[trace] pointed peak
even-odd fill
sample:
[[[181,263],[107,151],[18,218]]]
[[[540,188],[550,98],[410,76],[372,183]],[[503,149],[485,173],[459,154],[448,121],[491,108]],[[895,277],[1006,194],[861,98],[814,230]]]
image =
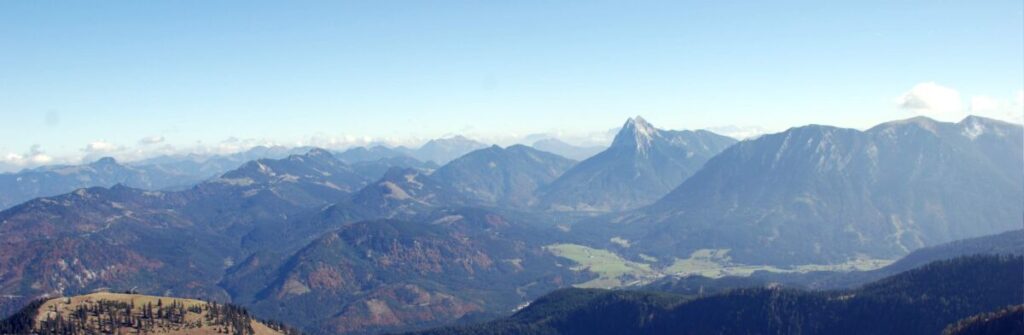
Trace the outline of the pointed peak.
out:
[[[1014,127],[1020,129],[1021,125],[984,117],[973,115],[969,115],[959,122],[957,124],[961,130],[961,134],[972,140],[976,139],[980,136],[987,134],[994,135],[1000,137],[1007,136],[1007,131]]]
[[[638,151],[646,151],[653,141],[654,137],[660,136],[657,129],[640,116],[636,116],[628,119],[613,141],[612,146],[635,146]]]
[[[637,116],[630,118],[627,120],[627,124],[632,124],[638,127],[651,127],[651,126],[642,116],[638,115]]]
[[[651,134],[655,132],[656,128],[648,122],[642,117],[638,115],[639,116],[628,118],[623,127],[622,131],[640,132],[643,133]]]

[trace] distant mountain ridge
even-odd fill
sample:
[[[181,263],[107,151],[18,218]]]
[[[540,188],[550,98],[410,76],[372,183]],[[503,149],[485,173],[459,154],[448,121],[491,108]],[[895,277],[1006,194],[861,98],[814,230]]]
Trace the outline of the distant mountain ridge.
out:
[[[639,116],[627,120],[609,148],[596,155],[577,164],[541,191],[541,205],[551,210],[568,211],[589,211],[604,212],[631,209],[652,203],[672,190],[700,168],[709,159],[734,143],[734,139],[705,131],[670,131],[657,129]]]
[[[553,154],[522,145],[514,145],[504,148],[495,145],[488,148],[476,150],[450,162],[434,172],[431,177],[450,186],[465,197],[478,200],[482,204],[492,205],[522,207],[533,205],[535,201],[535,192],[540,188],[549,184],[574,165],[575,161]]]
[[[0,209],[4,209],[34,198],[57,195],[73,191],[80,188],[99,187],[110,187],[116,184],[123,184],[131,187],[150,190],[183,189],[236,168],[248,161],[264,158],[282,158],[290,154],[305,152],[309,148],[255,147],[246,151],[227,155],[194,155],[162,156],[124,164],[118,162],[113,158],[105,157],[88,164],[48,166],[25,170],[15,173],[0,174]]]
[[[535,141],[531,146],[536,149],[543,151],[550,152],[574,160],[581,161],[596,155],[607,148],[603,146],[578,146],[570,144],[556,138],[547,138]]]
[[[69,192],[81,188],[100,186],[108,187],[118,184],[124,184],[135,185],[142,188],[157,189],[182,185],[187,177],[158,170],[122,165],[112,158],[106,157],[88,164],[69,166],[59,166],[45,167],[28,170],[13,174],[0,174],[0,209],[7,208],[31,199],[43,196],[51,196]]]
[[[435,139],[429,141],[417,149],[412,149],[401,147],[397,149],[413,157],[425,162],[432,161],[439,165],[443,165],[474,150],[482,149],[487,147],[487,145],[460,135],[457,135],[452,137]]]
[[[460,135],[452,136],[452,137],[433,139],[416,148],[411,148],[403,146],[391,147],[380,145],[354,147],[337,153],[339,159],[349,164],[354,164],[362,162],[368,162],[400,157],[411,157],[421,162],[441,166],[472,151],[488,147],[487,145]]]
[[[194,176],[198,178],[195,182],[218,176],[223,173],[232,170],[249,161],[260,159],[279,159],[295,154],[302,154],[313,148],[305,146],[295,147],[273,146],[256,146],[246,150],[229,154],[201,154],[163,155],[129,163],[128,165],[136,167],[146,166],[173,174],[187,176]]]

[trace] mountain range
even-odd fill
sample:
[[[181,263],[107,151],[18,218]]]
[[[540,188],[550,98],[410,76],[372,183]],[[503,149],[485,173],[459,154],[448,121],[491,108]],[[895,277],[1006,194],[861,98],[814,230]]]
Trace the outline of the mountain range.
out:
[[[637,247],[624,252],[685,258],[700,249],[726,250],[734,263],[788,265],[834,263],[864,257],[894,259],[920,247],[1019,228],[1024,207],[1024,163],[1022,126],[971,116],[956,124],[921,118],[885,123],[864,131],[815,125],[800,127],[738,143],[707,162],[700,170],[656,203],[631,212],[580,225],[634,242]]]
[[[285,154],[277,149],[259,153],[278,157],[255,157],[215,175],[181,180],[170,166],[177,158],[125,166],[112,160],[101,160],[63,175],[55,171],[68,167],[37,169],[40,180],[60,181],[67,188],[89,175],[89,186],[16,202],[0,213],[0,312],[7,316],[39,296],[81,295],[102,289],[232,302],[259,316],[284,321],[308,332],[361,334],[405,331],[491,320],[518,311],[535,316],[550,309],[534,299],[561,288],[598,283],[665,291],[652,295],[625,293],[595,305],[654,314],[671,323],[643,322],[639,331],[684,325],[711,332],[730,322],[759,328],[723,316],[706,328],[689,323],[691,295],[716,295],[710,311],[744,300],[753,307],[798,302],[783,318],[831,317],[864,311],[835,302],[840,292],[808,293],[794,289],[858,290],[859,285],[903,274],[931,262],[978,253],[1020,254],[1020,216],[1024,211],[1024,132],[1020,126],[973,116],[954,124],[921,118],[885,123],[865,131],[813,125],[739,141],[704,131],[661,131],[639,117],[628,119],[610,147],[580,162],[529,146],[487,147],[460,137],[430,142],[419,149],[375,147],[333,152],[312,147]],[[926,325],[929,330],[990,309],[987,303],[936,311],[956,311]],[[774,284],[783,290],[750,290],[730,297],[726,291]],[[533,320],[526,327],[556,331],[562,326]],[[975,271],[997,271],[1002,261],[988,261]],[[589,319],[559,319],[567,313],[548,320],[574,326]],[[809,314],[803,302],[826,307],[825,314]],[[824,322],[802,325],[834,330],[835,324]],[[620,321],[601,311],[597,316],[621,327]],[[895,306],[921,307],[905,301],[884,301]],[[922,281],[906,287],[933,290]],[[882,300],[855,300],[867,306]],[[599,300],[573,300],[584,306]],[[568,294],[596,295],[578,290]]]
[[[174,190],[185,189],[208,179],[217,177],[250,161],[261,159],[277,159],[309,151],[312,147],[304,147],[258,146],[238,153],[221,155],[188,154],[159,156],[123,164],[110,157],[104,157],[88,164],[46,166],[17,172],[0,174],[0,209],[4,209],[34,198],[57,195],[88,187],[110,187],[117,184],[148,190]],[[485,147],[485,145],[461,136],[433,140],[416,150],[403,147],[393,149],[381,146],[358,147],[338,153],[338,158],[348,164],[367,180],[378,180],[390,167],[410,167],[431,171],[439,166],[435,162],[445,163],[468,152]]]
[[[48,166],[25,170],[15,173],[0,174],[0,209],[4,209],[34,198],[57,195],[88,187],[108,187],[118,184],[149,190],[183,189],[236,168],[249,161],[264,158],[281,158],[288,155],[308,150],[308,148],[255,147],[246,151],[228,155],[196,155],[162,156],[126,164],[122,164],[109,157],[102,158],[94,162],[80,165],[70,165]]]
[[[367,147],[356,147],[338,153],[338,158],[347,163],[352,164],[360,162],[375,161],[385,158],[392,158],[402,156],[410,157],[422,162],[438,165],[443,165],[472,151],[488,147],[487,145],[460,135],[450,137],[435,139],[429,141],[415,149],[403,146],[393,147],[388,147],[380,145],[375,145]]]
[[[272,315],[320,332],[362,332],[434,325],[468,315],[482,315],[510,309],[549,290],[574,282],[586,275],[569,269],[561,259],[542,249],[553,241],[552,227],[514,212],[501,214],[470,208],[447,208],[470,202],[446,184],[440,184],[418,169],[392,167],[380,180],[371,183],[325,150],[313,149],[302,155],[254,161],[183,191],[146,191],[120,185],[83,189],[64,195],[35,199],[0,213],[0,282],[5,296],[25,298],[6,301],[10,308],[40,294],[80,294],[108,287],[242,302],[264,315]],[[304,306],[321,306],[332,298],[337,309],[303,313]],[[367,321],[367,312],[385,320]],[[457,266],[466,270],[455,275],[448,273]],[[310,305],[312,298],[328,300]],[[439,305],[423,308],[424,301]],[[382,307],[391,312],[376,315]],[[393,216],[395,220],[374,220]]]

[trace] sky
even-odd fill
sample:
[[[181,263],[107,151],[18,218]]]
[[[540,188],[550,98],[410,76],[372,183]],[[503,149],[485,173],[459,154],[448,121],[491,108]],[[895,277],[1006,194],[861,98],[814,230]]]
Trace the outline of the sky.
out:
[[[0,1],[0,166],[19,167],[86,160],[108,155],[128,160],[155,154],[189,151],[226,152],[257,144],[314,145],[337,148],[377,141],[404,145],[460,133],[487,142],[507,144],[531,134],[551,133],[576,142],[597,141],[632,115],[640,115],[661,129],[706,129],[742,133],[780,130],[811,123],[864,129],[881,122],[923,115],[950,122],[972,113],[1020,123],[1024,109],[1024,4],[1018,0],[964,1],[492,1]]]

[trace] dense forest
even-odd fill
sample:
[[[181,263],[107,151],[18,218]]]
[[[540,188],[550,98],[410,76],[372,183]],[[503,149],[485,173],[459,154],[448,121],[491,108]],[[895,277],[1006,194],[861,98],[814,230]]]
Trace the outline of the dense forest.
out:
[[[569,289],[558,291],[536,301],[530,306],[508,318],[487,323],[461,327],[451,327],[425,331],[420,334],[725,334],[751,333],[774,334],[937,334],[962,318],[1020,303],[1024,291],[1019,281],[1024,275],[1024,256],[971,256],[936,262],[880,280],[856,289],[836,291],[809,291],[781,288],[770,286],[735,290],[705,297],[694,297],[663,293]]]

